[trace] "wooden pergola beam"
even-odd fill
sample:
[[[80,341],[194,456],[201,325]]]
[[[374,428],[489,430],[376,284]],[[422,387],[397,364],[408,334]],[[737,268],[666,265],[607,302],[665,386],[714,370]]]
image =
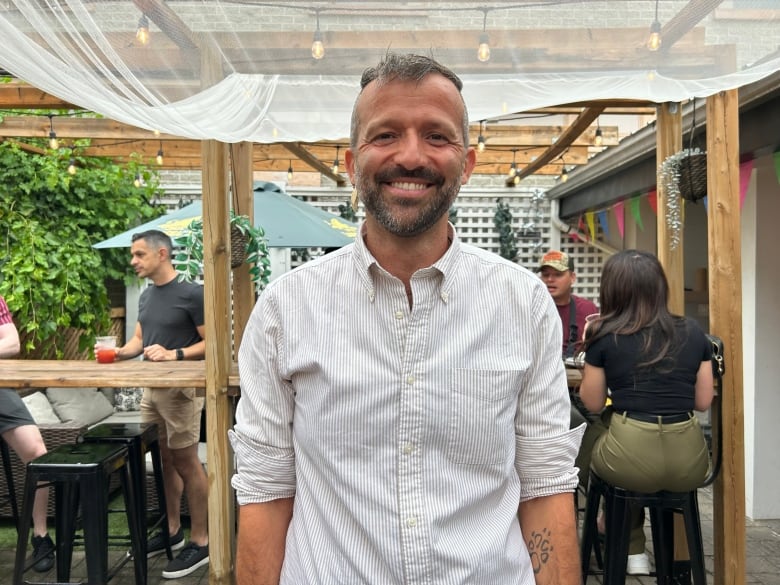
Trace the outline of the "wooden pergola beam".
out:
[[[333,173],[331,167],[324,163],[312,154],[300,143],[282,143],[282,146],[299,159],[310,165],[313,169],[322,174],[335,181],[338,186],[345,186],[347,182],[346,178],[341,173]]]
[[[583,133],[590,125],[603,111],[603,106],[587,107],[581,113],[578,117],[562,134],[558,140],[547,149],[540,157],[517,172],[515,175],[521,179],[534,173],[557,157],[563,154],[575,139]],[[514,177],[507,179],[507,186],[514,185]]]

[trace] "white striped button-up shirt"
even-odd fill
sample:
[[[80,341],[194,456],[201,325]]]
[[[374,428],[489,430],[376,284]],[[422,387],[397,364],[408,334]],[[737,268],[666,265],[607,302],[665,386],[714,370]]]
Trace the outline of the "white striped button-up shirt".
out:
[[[413,306],[410,310],[404,284],[379,266],[359,237],[356,243],[322,257],[278,278],[262,294],[247,325],[239,355],[241,394],[231,438],[238,468],[232,481],[240,505],[295,496],[293,514],[288,534],[281,583],[286,585],[407,584],[534,584],[534,578],[516,514],[521,500],[573,490],[577,481],[574,459],[582,430],[569,431],[570,405],[560,350],[561,324],[549,294],[536,275],[493,254],[462,243],[455,236],[446,254],[430,268],[418,270],[411,279]]]

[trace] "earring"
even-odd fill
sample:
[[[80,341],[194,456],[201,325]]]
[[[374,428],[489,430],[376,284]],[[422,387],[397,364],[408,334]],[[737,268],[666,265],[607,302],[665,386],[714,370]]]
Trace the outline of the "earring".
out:
[[[357,191],[356,187],[353,186],[353,189],[351,193],[351,205],[353,212],[357,212],[359,204],[358,192]]]

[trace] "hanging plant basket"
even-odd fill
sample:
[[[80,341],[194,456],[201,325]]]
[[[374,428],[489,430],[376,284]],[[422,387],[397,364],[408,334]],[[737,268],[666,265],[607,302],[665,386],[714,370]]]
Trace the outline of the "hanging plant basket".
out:
[[[261,291],[268,283],[270,275],[270,261],[266,238],[262,228],[251,226],[248,216],[236,215],[231,209],[230,216],[230,248],[231,268],[235,269],[244,264],[250,264],[249,274],[252,280]],[[175,261],[176,269],[180,274],[180,278],[189,281],[198,278],[202,272],[203,254],[203,224],[202,219],[195,219],[188,225],[184,236],[177,238],[175,244],[182,249],[176,256]]]
[[[707,196],[707,158],[706,153],[696,149],[685,149],[666,158],[661,165],[659,172],[659,182],[663,185],[666,196],[666,221],[670,234],[670,246],[672,250],[676,249],[681,240],[682,222],[681,199],[695,202]]]
[[[230,236],[231,252],[231,268],[235,269],[243,264],[246,260],[247,237],[240,229],[237,225],[231,224]]]
[[[678,164],[679,170],[679,189],[681,197],[690,201],[695,202],[707,196],[707,157],[706,153],[700,152],[696,152],[681,158]]]

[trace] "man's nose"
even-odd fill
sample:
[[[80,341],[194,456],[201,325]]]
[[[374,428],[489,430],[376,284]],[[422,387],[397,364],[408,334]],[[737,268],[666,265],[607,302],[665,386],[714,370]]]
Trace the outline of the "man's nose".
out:
[[[423,166],[427,163],[426,147],[425,142],[417,134],[409,134],[403,136],[398,142],[398,147],[394,157],[394,162],[405,169],[412,170]]]

